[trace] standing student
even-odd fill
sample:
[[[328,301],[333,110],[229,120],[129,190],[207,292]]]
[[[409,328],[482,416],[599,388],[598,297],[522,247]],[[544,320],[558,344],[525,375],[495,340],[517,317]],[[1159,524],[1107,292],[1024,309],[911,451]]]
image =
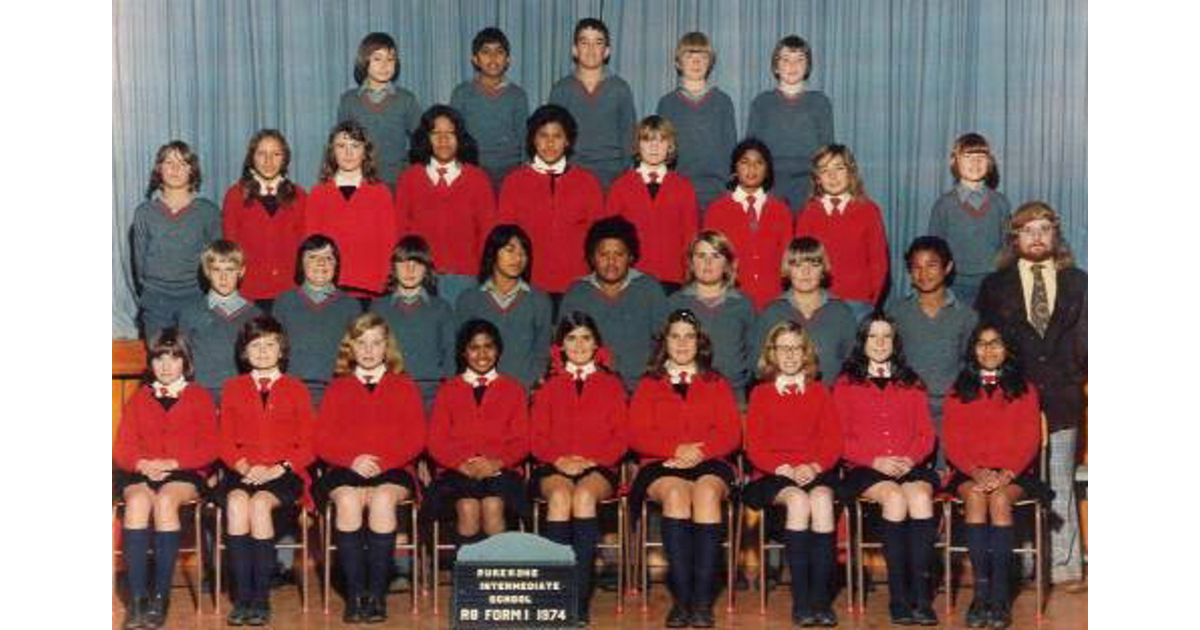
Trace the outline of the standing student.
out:
[[[916,372],[907,365],[893,321],[877,311],[860,322],[855,347],[832,391],[843,430],[844,443],[843,454],[849,468],[840,489],[843,501],[850,502],[862,496],[881,505],[883,518],[883,550],[887,569],[890,619],[893,624],[935,626],[939,624],[931,603],[933,597],[930,566],[938,526],[933,514],[933,489],[939,486],[939,477],[929,464],[934,446],[934,433],[924,386]]]
[[[201,255],[201,264],[204,276],[210,287],[206,295],[193,299],[191,306],[180,315],[180,326],[190,339],[197,383],[207,389],[218,401],[225,382],[238,373],[235,345],[239,332],[246,323],[263,314],[258,307],[240,295],[238,288],[245,273],[244,256],[240,246],[228,240],[217,240],[207,246]]]
[[[739,277],[740,287],[758,310],[763,309],[780,292],[779,264],[790,240],[793,227],[792,217],[783,201],[767,192],[773,188],[774,178],[771,152],[763,142],[749,137],[737,145],[732,153],[729,167],[732,179],[728,186],[731,192],[720,197],[708,208],[704,218],[704,229],[721,232],[730,240],[740,260]]]
[[[389,573],[396,544],[398,503],[413,497],[418,486],[409,470],[426,445],[426,425],[420,390],[404,371],[404,360],[384,318],[368,312],[357,317],[345,331],[338,353],[334,380],[321,407],[315,438],[315,453],[329,467],[314,485],[314,495],[319,509],[331,501],[336,506],[335,535],[339,566],[345,580],[346,605],[343,617],[345,623],[379,623],[387,619],[386,599]],[[368,529],[363,531],[364,510]]]
[[[725,156],[730,155],[737,142],[737,133],[732,99],[718,87],[709,83],[708,79],[717,60],[717,55],[706,34],[698,32],[689,32],[681,37],[675,49],[675,66],[679,81],[678,88],[661,97],[657,106],[657,113],[671,122],[675,128],[678,158],[676,164],[677,171],[691,181],[695,189],[699,208],[704,210],[725,191],[728,172]]]
[[[142,385],[126,404],[113,447],[114,496],[125,502],[122,524],[122,550],[129,590],[126,619],[123,626],[126,630],[161,627],[168,615],[171,582],[180,545],[181,527],[178,510],[182,504],[201,498],[207,489],[206,479],[217,456],[217,431],[216,410],[206,389],[192,385],[192,359],[187,338],[175,327],[164,329],[147,343],[147,363]],[[150,578],[148,553],[153,541],[155,574]]]
[[[611,52],[611,38],[606,24],[598,18],[583,18],[576,23],[572,38],[572,57],[576,66],[574,73],[559,80],[552,88],[547,102],[566,108],[580,124],[576,160],[596,175],[606,190],[625,166],[629,148],[629,140],[637,120],[631,89],[621,77],[606,70]]]
[[[430,429],[428,450],[436,464],[442,469],[428,491],[427,507],[431,517],[441,519],[454,518],[458,544],[469,544],[506,530],[508,516],[528,514],[527,501],[518,467],[529,454],[529,425],[526,393],[516,380],[497,371],[496,366],[503,353],[503,341],[497,328],[485,320],[469,320],[459,329],[455,346],[459,370],[457,376],[447,379],[438,390]]]
[[[549,349],[553,325],[552,304],[545,292],[533,288],[528,284],[533,253],[531,241],[521,227],[511,224],[501,224],[491,230],[484,245],[477,278],[479,286],[460,295],[455,308],[456,321],[461,324],[472,319],[484,319],[496,325],[505,341],[506,350],[500,360],[499,369],[517,379],[527,390],[531,390],[545,372],[549,359]]]
[[[320,405],[326,387],[332,377],[340,342],[348,324],[362,311],[360,303],[337,288],[341,256],[337,243],[323,235],[318,234],[307,237],[295,253],[294,272],[295,288],[279,295],[273,307],[273,314],[285,328],[291,341],[290,361],[291,373],[305,383],[316,406]]]
[[[526,149],[531,162],[513,171],[505,180],[500,192],[497,223],[516,223],[528,234],[539,253],[537,264],[532,267],[532,285],[551,294],[557,303],[572,281],[587,272],[586,263],[579,255],[588,227],[605,214],[603,195],[599,181],[587,168],[568,162],[576,141],[577,129],[575,120],[567,110],[557,105],[545,105],[536,109],[527,122]]]
[[[220,456],[223,466],[222,479],[215,493],[226,519],[226,543],[233,580],[233,609],[226,618],[229,625],[265,625],[270,623],[270,579],[275,566],[275,541],[274,510],[307,500],[308,466],[313,460],[314,413],[307,389],[300,380],[286,374],[289,338],[280,324],[268,315],[248,321],[239,333],[236,349],[244,374],[227,381],[222,394],[220,424]]]
[[[854,157],[849,148],[842,145],[831,145],[820,148],[813,159],[813,195],[804,206],[796,223],[796,236],[807,236],[815,238],[824,244],[831,263],[839,271],[833,276],[831,290],[847,303],[855,313],[856,319],[860,319],[876,307],[886,290],[889,267],[887,238],[880,209],[866,194]]]
[[[419,236],[406,236],[398,242],[392,252],[391,263],[392,272],[388,282],[388,294],[373,300],[369,310],[382,316],[404,351],[409,373],[421,390],[426,410],[430,409],[441,381],[454,373],[454,356],[455,322],[451,306],[436,294],[437,277],[427,242]]]
[[[738,261],[732,245],[724,234],[706,229],[694,238],[688,249],[688,272],[686,286],[668,298],[668,312],[687,308],[697,317],[712,340],[713,348],[713,369],[730,382],[741,406],[746,402],[746,390],[751,378],[751,341],[756,319],[754,307],[744,293],[737,289]]]
[[[184,141],[174,140],[158,148],[151,172],[145,200],[135,210],[131,234],[135,280],[137,284],[140,321],[144,338],[151,338],[165,327],[179,325],[182,312],[189,308],[201,291],[196,275],[201,253],[208,244],[221,237],[220,213],[214,203],[197,195],[201,181],[200,159]]]
[[[789,320],[800,324],[815,346],[818,359],[817,379],[827,387],[831,387],[854,345],[856,325],[851,309],[842,301],[828,291],[831,276],[835,273],[822,244],[811,238],[798,238],[789,243],[780,274],[787,279],[789,288],[776,298],[759,316],[752,339],[755,346],[761,347],[770,329],[781,321]]]
[[[281,131],[264,128],[253,135],[248,144],[240,179],[227,189],[222,206],[223,236],[242,245],[247,261],[247,273],[242,284],[242,293],[267,309],[278,295],[292,286],[293,265],[296,249],[305,236],[307,195],[304,189],[291,181],[287,175],[292,153]]]
[[[340,96],[336,122],[357,121],[375,141],[378,150],[377,159],[379,179],[390,187],[406,164],[410,135],[417,126],[422,110],[416,97],[412,92],[395,84],[399,69],[398,49],[394,40],[388,33],[374,32],[364,37],[358,47],[353,72],[354,79],[358,87],[349,89]]]
[[[1031,201],[1016,209],[1009,224],[1006,246],[998,266],[1000,270],[986,277],[975,304],[981,319],[1005,328],[1029,378],[1037,388],[1042,409],[1049,421],[1049,481],[1055,496],[1050,509],[1059,526],[1051,528],[1051,581],[1068,593],[1086,592],[1082,572],[1077,507],[1074,492],[1078,432],[1086,409],[1085,385],[1087,378],[1087,273],[1075,267],[1069,245],[1062,239],[1060,218],[1045,202]]]
[[[967,133],[956,139],[950,155],[950,171],[956,182],[955,187],[937,199],[931,211],[928,233],[945,239],[956,254],[958,262],[954,288],[958,297],[968,304],[973,303],[985,276],[995,270],[995,262],[1004,245],[1011,209],[1010,201],[998,190],[1000,175],[998,163],[986,139],[978,133]]]
[[[887,313],[895,320],[898,333],[905,339],[907,359],[926,385],[937,436],[942,437],[943,400],[962,366],[962,358],[972,331],[978,321],[974,308],[967,302],[960,299],[956,291],[947,286],[956,269],[954,256],[944,240],[933,235],[915,238],[906,252],[905,257],[914,294],[893,302]],[[937,453],[937,468],[945,468],[944,443]]]
[[[587,314],[595,321],[614,355],[614,366],[630,392],[634,389],[644,371],[654,334],[660,327],[666,312],[666,297],[657,280],[632,268],[640,256],[640,240],[635,227],[623,217],[610,217],[594,223],[588,231],[584,252],[592,273],[576,281],[563,299],[559,314],[567,314],[577,311]]]
[[[392,194],[378,177],[373,139],[362,125],[353,121],[345,121],[335,126],[329,135],[318,182],[310,195],[307,216],[307,234],[324,234],[338,243],[343,255],[339,278],[342,287],[356,297],[366,298],[378,295],[384,288],[388,273],[387,257],[397,232]]]
[[[545,536],[556,543],[572,546],[576,555],[578,603],[576,619],[585,623],[590,620],[589,607],[596,546],[600,536],[596,504],[613,496],[620,483],[616,468],[627,449],[626,421],[627,411],[625,391],[619,377],[612,372],[601,352],[603,341],[596,323],[586,314],[576,311],[563,316],[555,332],[552,365],[544,385],[534,393],[531,416],[531,444],[535,465],[530,482],[531,491],[547,500]]]
[[[670,314],[655,341],[652,358],[630,404],[630,444],[642,464],[630,491],[631,513],[638,514],[646,497],[662,504],[662,539],[669,566],[668,578],[674,601],[666,619],[666,627],[714,627],[712,606],[717,563],[720,556],[721,501],[727,498],[736,475],[728,458],[741,444],[741,424],[736,401],[728,382],[711,370],[712,344],[691,311],[681,310]]]
[[[528,96],[520,86],[510,81],[506,75],[511,59],[510,43],[504,32],[495,27],[487,27],[477,33],[472,42],[471,61],[476,72],[475,79],[458,84],[452,93],[449,105],[462,114],[467,130],[479,145],[479,165],[489,176],[493,190],[498,191],[504,178],[522,162],[525,122],[529,114]]]
[[[837,617],[831,606],[831,579],[835,567],[834,492],[838,484],[837,464],[842,449],[842,436],[836,407],[827,390],[816,381],[817,364],[815,346],[797,323],[786,320],[772,327],[764,341],[758,361],[758,375],[761,380],[752,393],[746,424],[745,452],[753,468],[753,479],[744,490],[745,505],[761,511],[778,504],[787,510],[782,536],[791,577],[792,622],[801,626],[837,626]]]
[[[813,52],[805,39],[793,34],[780,39],[773,50],[771,58],[772,72],[777,82],[773,89],[760,93],[751,103],[745,135],[760,138],[770,147],[775,157],[778,182],[777,193],[789,208],[798,209],[810,195],[811,160],[819,148],[834,143],[834,128],[832,106],[828,97],[821,91],[809,89],[806,83],[812,72]]]
[[[433,258],[439,269],[439,294],[452,305],[460,293],[475,286],[474,275],[485,237],[494,220],[495,198],[486,174],[476,166],[477,152],[474,140],[466,133],[461,115],[450,107],[438,104],[426,111],[412,137],[410,160],[413,165],[403,172],[397,184],[395,200],[399,236],[414,234],[424,237],[430,245]]]
[[[689,180],[670,168],[676,157],[675,131],[670,121],[658,115],[650,115],[638,124],[636,138],[636,168],[620,176],[613,184],[607,197],[607,213],[622,215],[636,226],[641,242],[642,256],[638,262],[638,269],[657,278],[670,293],[679,289],[685,274],[685,253],[687,246],[698,230],[699,214],[695,192]]]
[[[963,500],[966,511],[966,532],[973,573],[974,597],[966,616],[967,627],[1007,628],[1011,623],[1010,571],[1014,542],[1012,506],[1027,495],[1047,499],[1047,489],[1038,477],[1035,463],[1040,441],[1040,406],[1036,389],[1027,382],[1020,364],[1001,330],[990,324],[981,324],[971,334],[964,369],[960,372],[946,401],[945,450],[955,472],[947,488]]]

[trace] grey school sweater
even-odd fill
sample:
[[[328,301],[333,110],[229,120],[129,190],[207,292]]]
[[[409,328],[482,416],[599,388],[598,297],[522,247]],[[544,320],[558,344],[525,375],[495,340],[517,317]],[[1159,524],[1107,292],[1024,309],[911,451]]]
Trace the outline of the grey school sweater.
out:
[[[714,355],[714,369],[727,379],[735,391],[743,389],[750,381],[757,360],[758,348],[751,345],[756,318],[753,306],[743,293],[735,289],[727,290],[724,300],[715,306],[709,306],[697,298],[694,287],[688,286],[673,294],[668,301],[668,313],[685,307],[695,313],[712,342]]]
[[[488,175],[495,191],[499,191],[503,178],[511,170],[523,162],[525,150],[526,120],[529,115],[528,97],[522,87],[510,82],[497,94],[491,94],[482,88],[475,79],[461,83],[454,88],[449,104],[463,115],[466,129],[478,144],[480,166]]]
[[[552,88],[547,102],[565,107],[577,121],[578,137],[574,147],[573,160],[597,176],[606,192],[614,179],[631,166],[637,117],[630,87],[621,77],[610,73],[598,86],[594,93],[588,94],[580,81],[573,75],[562,78]]]
[[[410,135],[419,123],[422,111],[416,96],[409,90],[394,85],[395,93],[391,95],[379,106],[371,105],[359,87],[351,88],[340,96],[336,121],[355,120],[364,126],[375,148],[378,178],[394,190],[400,173],[407,165]]]
[[[221,390],[226,380],[239,374],[236,344],[240,330],[248,322],[264,313],[251,301],[229,317],[222,310],[209,308],[206,296],[199,295],[192,306],[180,314],[180,326],[188,335],[191,342],[193,363],[196,381],[210,391],[215,401],[219,402]]]
[[[767,334],[774,325],[782,321],[791,320],[801,325],[816,345],[821,380],[827,387],[831,387],[841,370],[843,363],[854,347],[857,325],[851,310],[843,301],[829,296],[825,303],[816,310],[811,318],[806,319],[800,311],[793,306],[789,298],[790,293],[786,292],[770,303],[758,317],[753,347],[761,348]]]
[[[325,387],[331,380],[341,341],[349,324],[362,312],[358,300],[339,291],[332,294],[319,304],[315,303],[307,296],[302,287],[279,294],[272,308],[272,314],[283,326],[289,337],[289,373],[303,380],[308,387],[315,406],[320,404]]]
[[[156,197],[140,204],[135,210],[131,236],[136,279],[141,291],[152,291],[177,297],[200,293],[199,276],[201,253],[206,246],[221,237],[221,224],[220,211],[214,203],[205,198],[196,197],[189,206],[172,215],[165,205]]]
[[[515,301],[506,308],[501,308],[488,291],[478,287],[462,292],[458,298],[455,311],[458,326],[473,318],[483,319],[495,324],[500,332],[505,347],[498,366],[499,371],[514,376],[528,391],[546,371],[549,358],[549,349],[553,332],[552,310],[551,302],[547,294],[539,290],[521,291]]]
[[[393,295],[376,298],[368,309],[384,317],[397,340],[404,361],[405,369],[420,387],[427,412],[430,408],[438,387],[442,379],[455,373],[455,321],[452,308],[442,298],[424,293],[413,305],[406,304]]]
[[[911,295],[889,304],[888,313],[896,322],[898,333],[903,342],[905,356],[909,364],[923,380],[931,397],[942,397],[954,381],[962,367],[962,361],[972,331],[978,321],[978,315],[973,308],[957,299],[952,290],[947,289],[947,302],[932,319],[922,311],[917,295]]]
[[[591,316],[596,322],[604,342],[614,356],[616,370],[620,375],[627,391],[632,392],[646,369],[653,343],[653,338],[660,330],[667,314],[667,300],[659,282],[651,276],[631,270],[631,278],[627,287],[614,300],[605,296],[588,276],[574,282],[565,295],[559,309],[559,319],[574,311],[581,311]]]
[[[727,190],[726,185],[731,176],[730,158],[737,141],[733,104],[729,96],[718,88],[712,87],[698,102],[685,95],[683,89],[677,89],[663,96],[658,102],[657,113],[671,121],[676,130],[677,157],[676,170],[692,180],[702,212],[717,198]]]
[[[984,275],[995,271],[996,258],[1002,247],[1011,212],[1011,204],[1001,192],[986,189],[987,208],[982,216],[974,216],[966,210],[960,202],[959,192],[957,187],[939,197],[932,208],[928,229],[929,234],[943,238],[949,245],[954,258],[957,273],[967,275]]]
[[[811,159],[819,148],[834,142],[834,127],[831,101],[823,92],[805,89],[797,98],[788,98],[775,88],[759,94],[751,103],[747,126],[746,135],[756,137],[766,143],[773,156],[775,181],[772,193],[786,200],[794,216],[808,197],[811,189]]]

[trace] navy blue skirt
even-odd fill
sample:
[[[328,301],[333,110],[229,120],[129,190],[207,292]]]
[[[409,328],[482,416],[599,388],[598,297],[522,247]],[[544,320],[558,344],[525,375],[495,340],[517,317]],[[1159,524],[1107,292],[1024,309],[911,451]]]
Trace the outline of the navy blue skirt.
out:
[[[462,499],[483,499],[493,497],[499,498],[504,502],[506,516],[527,519],[529,512],[529,506],[524,484],[520,476],[513,470],[503,469],[495,476],[483,479],[472,479],[454,468],[441,471],[431,484],[423,501],[421,511],[423,519],[452,520],[456,515],[456,502]]]
[[[304,480],[290,469],[280,476],[268,482],[258,485],[247,484],[242,481],[242,475],[235,470],[223,466],[221,481],[213,491],[213,500],[225,509],[229,493],[236,490],[242,490],[252,496],[258,492],[268,492],[274,495],[282,506],[292,505],[300,499],[304,490]]]
[[[1036,499],[1045,503],[1052,501],[1054,494],[1053,490],[1044,482],[1034,475],[1031,466],[1013,479],[1012,483],[1021,487],[1024,493],[1021,499]],[[972,479],[963,472],[955,470],[953,475],[947,483],[945,489],[958,498],[958,487],[963,483]]]
[[[734,500],[736,488],[736,474],[733,466],[724,460],[710,459],[701,462],[692,468],[669,468],[664,466],[662,461],[643,466],[638,472],[630,488],[629,499],[631,518],[634,525],[640,517],[642,505],[646,499],[647,489],[657,480],[664,477],[675,477],[694,482],[706,475],[714,475],[722,479],[728,489],[729,499]]]
[[[409,492],[409,497],[415,497],[417,493],[417,484],[410,473],[400,468],[388,469],[372,477],[363,477],[350,468],[338,467],[330,467],[314,481],[312,488],[313,498],[319,509],[324,510],[332,491],[342,486],[361,487],[375,487],[386,484],[394,484],[406,488]]]
[[[157,492],[161,487],[168,483],[177,482],[189,483],[195,487],[201,500],[205,500],[210,490],[205,480],[206,476],[200,470],[186,469],[179,469],[171,471],[162,480],[154,481],[140,473],[113,468],[113,500],[123,500],[124,490],[131,486],[144,483],[153,491]]]
[[[833,490],[836,496],[841,481],[836,467],[818,474],[815,478],[805,485],[799,485],[792,479],[778,475],[767,475],[748,484],[742,492],[742,500],[747,506],[757,510],[763,510],[775,504],[775,499],[782,490],[789,487],[797,487],[807,492],[815,488],[823,486]]]
[[[879,482],[892,481],[898,484],[903,484],[913,482],[925,482],[930,484],[932,491],[936,491],[941,485],[941,481],[936,470],[929,465],[914,467],[906,474],[898,478],[890,477],[870,467],[851,467],[844,476],[839,491],[839,499],[845,503],[853,502],[867,490]]]

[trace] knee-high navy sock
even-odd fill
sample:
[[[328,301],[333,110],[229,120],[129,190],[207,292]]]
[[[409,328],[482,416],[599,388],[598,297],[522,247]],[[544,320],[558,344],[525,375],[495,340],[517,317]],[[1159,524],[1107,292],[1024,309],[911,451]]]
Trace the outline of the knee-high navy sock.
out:
[[[250,535],[228,535],[226,544],[231,571],[233,578],[233,598],[236,603],[244,603],[249,601],[253,596],[252,572],[253,560],[253,552]]]
[[[908,554],[908,541],[906,521],[893,522],[885,519],[883,523],[883,550],[885,558],[888,580],[889,598],[892,603],[911,605],[912,601],[908,586],[907,576]]]
[[[570,546],[572,538],[572,523],[569,521],[547,521],[544,531],[543,536],[554,543]]]
[[[1010,571],[1015,538],[1013,526],[997,526],[993,525],[990,529],[991,563],[992,591],[990,600],[994,603],[1008,605],[1010,601]]]
[[[396,533],[394,530],[386,533],[379,533],[371,531],[367,532],[367,560],[368,592],[376,597],[382,599],[386,596],[392,567],[396,540]]]
[[[984,602],[990,601],[991,585],[991,562],[989,534],[989,527],[985,524],[969,524],[965,525],[970,562],[971,560],[974,585],[974,596],[976,600]]]
[[[811,595],[810,568],[811,568],[810,553],[812,537],[808,530],[795,531],[785,529],[782,534],[787,562],[791,575],[791,587],[793,616],[808,608]]]
[[[822,609],[829,608],[831,604],[831,582],[836,564],[836,534],[832,532],[823,533],[817,532],[810,532],[810,555],[811,587],[809,602],[814,609]]]
[[[660,518],[664,550],[669,563],[668,572],[669,583],[676,602],[685,607],[691,606],[691,581],[693,570],[693,536],[691,520],[664,517]]]
[[[936,537],[937,523],[933,517],[920,519],[909,517],[908,522],[908,533],[909,573],[910,585],[914,605],[928,606],[932,600],[930,563],[933,555],[933,547]]]
[[[337,547],[338,563],[343,575],[345,587],[345,594],[348,600],[359,597],[363,593],[364,573],[364,562],[363,558],[364,544],[363,529],[351,531],[335,531],[335,543]]]
[[[600,536],[598,518],[575,518],[573,524],[573,534],[571,544],[576,556],[579,610],[582,614],[587,612],[591,594],[592,577],[596,552],[596,546]]]
[[[128,587],[131,600],[148,597],[148,552],[151,535],[149,528],[136,529],[122,528],[122,545],[123,558],[126,568]]]
[[[153,593],[157,595],[167,596],[169,593],[180,544],[181,531],[155,531],[155,583]]]
[[[253,552],[253,589],[250,597],[255,600],[265,601],[269,599],[271,578],[275,568],[275,560],[276,550],[273,538],[262,540],[254,538],[252,542]]]
[[[706,607],[711,606],[714,595],[714,588],[717,564],[721,556],[721,545],[720,524],[697,524],[693,524],[694,532],[694,576],[691,600],[694,607]]]

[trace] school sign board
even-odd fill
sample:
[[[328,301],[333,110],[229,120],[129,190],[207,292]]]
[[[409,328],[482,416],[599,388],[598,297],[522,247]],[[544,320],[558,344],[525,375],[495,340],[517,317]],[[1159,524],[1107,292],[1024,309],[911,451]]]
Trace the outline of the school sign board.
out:
[[[453,594],[451,600],[451,628],[467,630],[478,628],[574,628],[576,613],[575,555],[572,549],[531,534],[510,532],[495,535],[482,542],[459,548],[453,574]]]

